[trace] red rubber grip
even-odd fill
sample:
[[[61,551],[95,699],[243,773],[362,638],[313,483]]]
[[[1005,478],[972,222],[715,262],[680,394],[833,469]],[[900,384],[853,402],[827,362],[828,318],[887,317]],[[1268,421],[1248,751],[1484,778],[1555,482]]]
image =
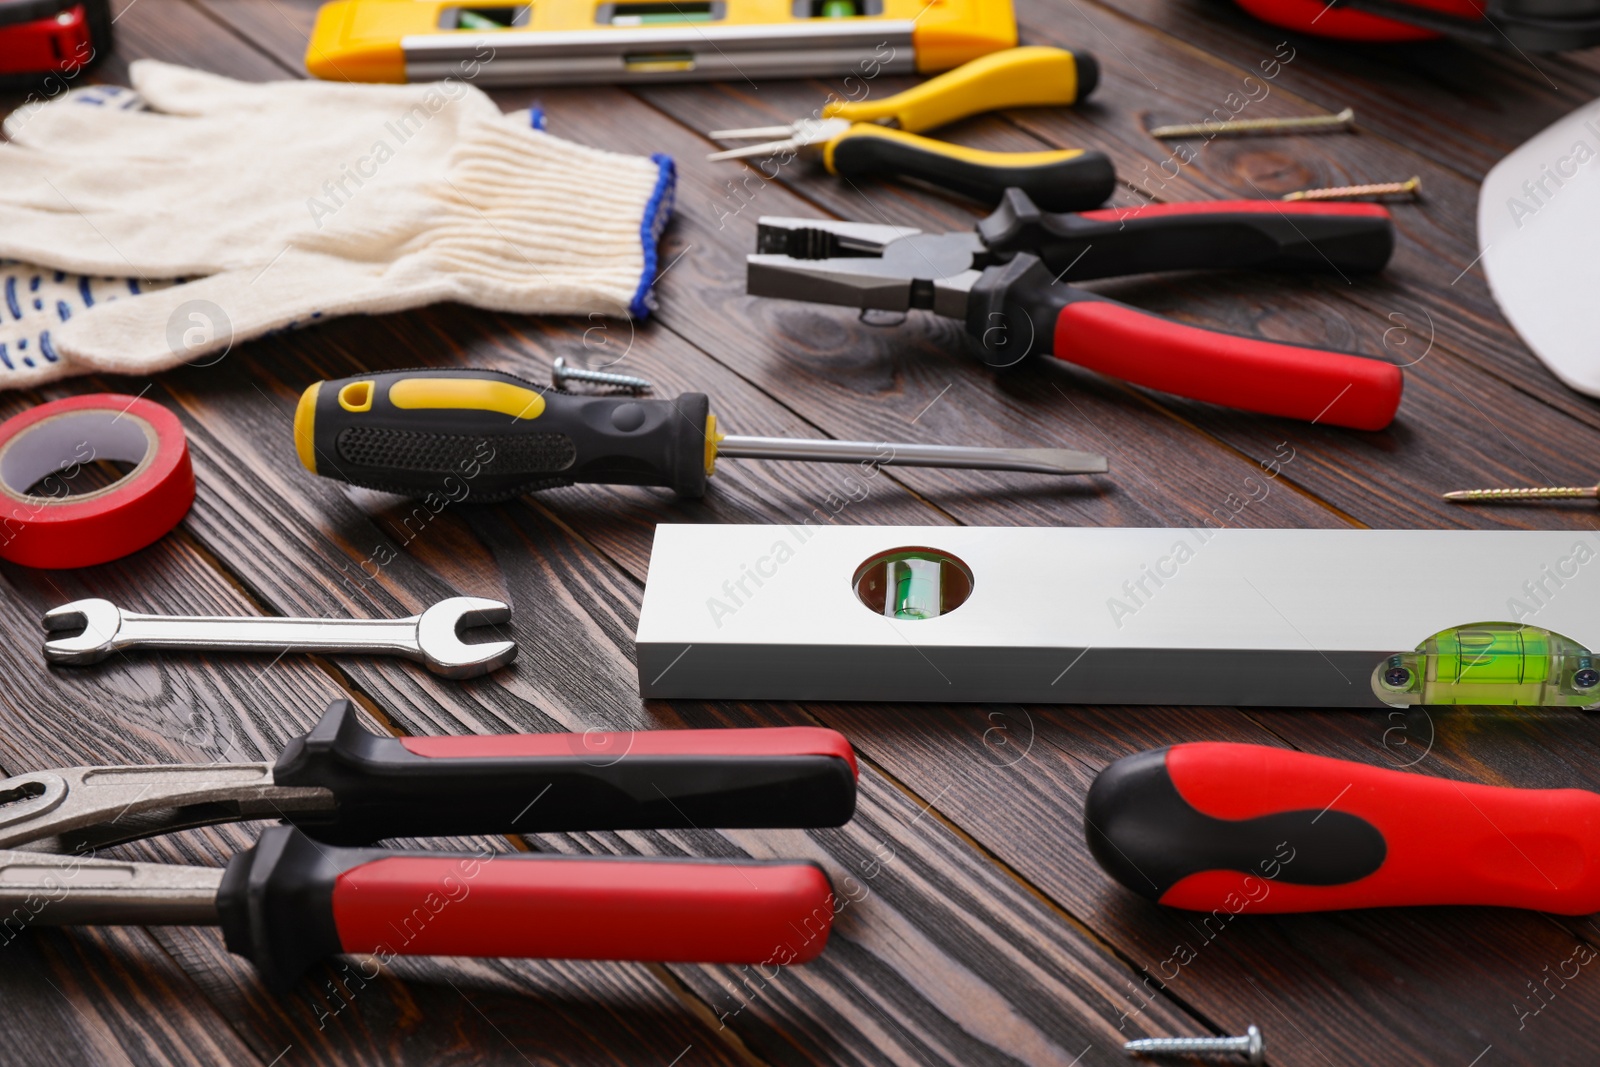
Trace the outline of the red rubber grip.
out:
[[[1408,905],[1496,905],[1582,915],[1600,910],[1600,794],[1578,789],[1532,790],[1465,783],[1263,746],[1222,743],[1176,745],[1166,753],[1167,770],[1182,799],[1201,813],[1223,820],[1243,820],[1286,811],[1342,812],[1368,822],[1381,833],[1387,850],[1377,870],[1349,884],[1295,885],[1295,860],[1269,866],[1277,875],[1268,879],[1262,872],[1206,871],[1184,877],[1159,898],[1165,904],[1196,910],[1287,912]]]
[[[1399,406],[1403,384],[1401,369],[1384,361],[1217,332],[1183,324],[1103,298],[1077,299],[1063,307],[1055,324],[1053,353],[1057,358],[1149,388],[1238,409],[1364,430],[1380,430],[1391,422]]]
[[[581,757],[585,759],[618,758],[625,756],[713,756],[746,757],[823,756],[846,760],[856,778],[860,778],[854,749],[843,735],[833,730],[814,727],[768,728],[557,733],[522,735],[438,736],[401,738],[401,744],[409,751],[422,757],[445,759],[454,758]]]
[[[830,882],[820,867],[805,863],[689,862],[499,855],[490,858],[398,855],[366,863],[340,874],[333,887],[332,910],[343,951],[385,954],[720,963],[796,964],[814,959],[825,946],[835,908]]]

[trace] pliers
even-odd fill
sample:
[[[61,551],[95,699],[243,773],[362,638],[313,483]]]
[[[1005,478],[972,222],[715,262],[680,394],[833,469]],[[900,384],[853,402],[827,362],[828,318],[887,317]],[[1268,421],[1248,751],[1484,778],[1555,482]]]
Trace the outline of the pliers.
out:
[[[1075,214],[1046,214],[1021,190],[1011,189],[995,212],[968,231],[932,235],[909,227],[767,216],[759,221],[756,253],[747,257],[747,291],[754,295],[891,311],[923,309],[964,321],[982,359],[992,367],[1008,367],[1036,351],[1149,388],[1240,409],[1366,430],[1383,429],[1398,410],[1403,383],[1400,368],[1384,360],[1208,330],[1162,317],[1063,282],[1165,271],[1244,268],[1293,272],[1367,273],[1382,270],[1394,250],[1392,219],[1382,205],[1229,201],[1106,209]]]
[[[822,868],[807,862],[399,851],[352,847],[391,837],[710,827],[841,826],[854,811],[857,768],[845,737],[818,727],[394,739],[362,728],[348,700],[336,700],[311,732],[290,742],[276,762],[83,767],[26,773],[0,781],[0,939],[8,941],[26,924],[220,924],[229,950],[253,961],[267,986],[281,991],[322,958],[340,952],[738,963],[805,962],[822,951],[834,911],[831,886]],[[100,848],[179,829],[253,819],[283,819],[223,869],[101,859]]]
[[[1013,153],[984,151],[916,135],[920,131],[939,127],[976,114],[1015,107],[1072,105],[1086,97],[1098,82],[1098,64],[1090,54],[1033,45],[990,54],[900,93],[879,100],[833,101],[812,116],[787,125],[712,131],[712,140],[779,139],[710,154],[709,160],[774,158],[780,165],[798,155],[819,159],[828,172],[850,178],[890,173],[923,180],[991,205],[998,202],[1006,187],[1023,188],[1042,206],[1056,211],[1097,207],[1111,197],[1116,179],[1111,161],[1102,152],[1076,149]]]

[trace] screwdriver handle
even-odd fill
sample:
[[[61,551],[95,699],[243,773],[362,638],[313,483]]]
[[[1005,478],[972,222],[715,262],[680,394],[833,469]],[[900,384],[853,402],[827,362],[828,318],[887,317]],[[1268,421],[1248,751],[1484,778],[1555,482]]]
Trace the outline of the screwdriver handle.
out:
[[[707,397],[686,393],[673,400],[571,395],[550,389],[502,371],[468,369],[428,369],[363,375],[312,384],[300,398],[293,425],[298,458],[309,471],[368,488],[449,502],[491,502],[547,488],[579,483],[660,486],[689,497],[703,496],[714,452]]]
[[[323,957],[343,952],[390,955],[436,955],[744,964],[808,962],[824,949],[835,909],[830,882],[821,868],[811,863],[548,855],[519,853],[470,855],[341,848],[317,844],[292,827],[266,829],[254,847],[230,861],[217,894],[218,915],[229,950],[254,961],[268,987],[283,990]]]
[[[1162,904],[1193,910],[1272,913],[1409,905],[1495,905],[1581,915],[1600,910],[1600,795],[1580,789],[1534,790],[1471,784],[1263,746],[1227,743],[1193,743],[1140,753],[1115,761],[1100,774],[1087,795],[1085,821],[1089,847],[1103,868],[1126,887]]]
[[[1016,107],[1072,105],[1087,97],[1098,83],[1099,65],[1092,55],[1043,46],[1024,46],[991,53],[928,80],[908,90],[878,100],[836,101],[825,108],[822,117],[893,126],[910,133],[933,129],[975,114]]]
[[[1220,201],[1105,209],[1072,214],[1050,214],[1057,209],[1020,189],[1006,193],[997,210],[977,224],[985,244],[995,253],[1029,252],[1039,256],[1058,279],[1072,281],[1170,271],[1234,269],[1339,273],[1372,273],[1385,268],[1396,242],[1391,215],[1383,205],[1268,201]]]
[[[881,126],[858,124],[824,145],[823,162],[829,172],[849,178],[888,175],[916,178],[989,204],[998,203],[1008,187],[1023,189],[1034,201],[1056,211],[1074,211],[1101,205],[1112,195],[1116,181],[1114,169],[1108,157],[1097,151],[1074,149],[1027,152],[995,152],[976,149]]]
[[[986,269],[973,286],[967,314],[967,331],[980,341],[981,356],[994,367],[1010,366],[1033,352],[1052,354],[1061,360],[1152,389],[1242,410],[1364,430],[1380,430],[1392,421],[1401,400],[1403,377],[1400,368],[1380,359],[1235,335],[1184,324],[1057,281],[1039,258],[1019,253],[1010,262]]]
[[[699,828],[830,827],[847,823],[855,807],[857,768],[850,742],[834,730],[807,727],[396,738],[374,734],[361,725],[349,700],[333,700],[315,728],[285,747],[274,769],[275,785],[329,789],[337,802],[330,811],[296,812],[287,817],[310,836],[332,844],[361,845],[392,837]]]

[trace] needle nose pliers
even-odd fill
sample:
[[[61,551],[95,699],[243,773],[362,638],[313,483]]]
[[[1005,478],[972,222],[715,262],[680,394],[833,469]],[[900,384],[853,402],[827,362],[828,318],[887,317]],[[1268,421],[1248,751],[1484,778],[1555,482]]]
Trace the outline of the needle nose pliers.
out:
[[[781,163],[798,155],[819,160],[827,172],[849,178],[877,175],[897,175],[922,180],[993,206],[1008,187],[1024,188],[1040,205],[1056,211],[1097,207],[1111,197],[1116,181],[1113,165],[1105,153],[1081,149],[1057,149],[1029,152],[989,152],[918,135],[976,114],[1019,107],[1070,106],[1086,98],[1098,82],[1098,65],[1092,55],[1049,47],[1027,46],[989,54],[903,92],[879,99],[835,100],[813,116],[778,126],[712,131],[711,140],[778,139],[712,153],[710,161],[770,157]]]
[[[1394,237],[1390,214],[1382,205],[1232,201],[1106,209],[1073,214],[1045,214],[1024,192],[1011,188],[996,211],[967,231],[932,235],[913,228],[829,220],[765,217],[759,221],[756,253],[747,257],[747,291],[754,295],[891,311],[926,309],[964,322],[981,358],[992,367],[1008,367],[1036,351],[1153,389],[1245,410],[1367,430],[1385,428],[1398,410],[1403,383],[1400,368],[1381,359],[1247,337],[1186,325],[1066,283],[1162,271],[1244,268],[1290,272],[1370,273],[1383,269],[1393,251]]]
[[[359,724],[348,701],[338,700],[309,733],[290,742],[276,762],[84,767],[26,773],[0,781],[0,944],[31,924],[220,924],[230,950],[253,961],[267,986],[283,990],[323,957],[343,952],[735,963],[805,962],[821,952],[833,917],[831,885],[820,867],[806,862],[401,851],[354,847],[390,837],[709,827],[840,826],[853,815],[856,787],[855,755],[842,734],[814,727],[395,739],[374,735]],[[284,819],[222,868],[126,862],[95,855],[106,846],[185,828],[252,819]]]

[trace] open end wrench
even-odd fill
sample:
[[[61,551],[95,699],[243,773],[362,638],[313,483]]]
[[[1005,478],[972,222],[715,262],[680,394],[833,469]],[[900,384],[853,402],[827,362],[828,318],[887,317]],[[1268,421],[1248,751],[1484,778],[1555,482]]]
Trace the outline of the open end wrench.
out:
[[[455,597],[438,602],[419,615],[391,620],[208,616],[166,616],[125,612],[104,599],[85,599],[58,607],[45,614],[42,624],[49,633],[82,632],[45,640],[44,655],[50,663],[81,665],[99,662],[119,651],[138,648],[189,650],[381,654],[401,656],[424,664],[431,672],[454,679],[484,675],[512,661],[517,649],[512,641],[464,642],[458,634],[462,628],[506,623],[511,616],[508,604],[478,597]]]

